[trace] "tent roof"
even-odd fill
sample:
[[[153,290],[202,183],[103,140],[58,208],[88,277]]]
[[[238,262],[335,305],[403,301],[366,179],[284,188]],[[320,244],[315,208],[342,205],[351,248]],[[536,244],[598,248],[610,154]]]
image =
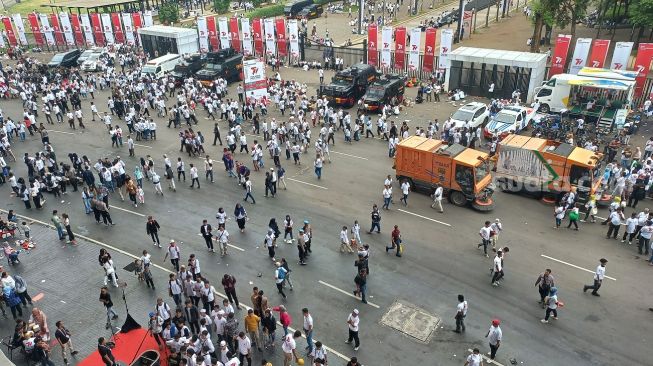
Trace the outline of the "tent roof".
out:
[[[545,64],[547,59],[546,54],[523,52],[501,50],[469,47],[459,47],[449,54],[451,60],[470,62],[480,62],[488,64],[492,64],[508,66],[523,67],[534,68],[541,64]]]

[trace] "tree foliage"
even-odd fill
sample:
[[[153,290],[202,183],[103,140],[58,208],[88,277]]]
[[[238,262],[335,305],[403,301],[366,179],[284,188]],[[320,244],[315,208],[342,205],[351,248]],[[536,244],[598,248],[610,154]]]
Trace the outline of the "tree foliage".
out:
[[[230,0],[213,0],[213,4],[214,10],[218,13],[226,13],[229,9],[230,4]]]
[[[179,21],[179,9],[177,4],[173,2],[167,2],[160,6],[158,17],[161,23],[166,24],[170,24],[175,23]]]
[[[649,28],[653,28],[653,0],[633,0],[630,5],[628,11],[628,16],[631,23],[636,26],[644,27]]]

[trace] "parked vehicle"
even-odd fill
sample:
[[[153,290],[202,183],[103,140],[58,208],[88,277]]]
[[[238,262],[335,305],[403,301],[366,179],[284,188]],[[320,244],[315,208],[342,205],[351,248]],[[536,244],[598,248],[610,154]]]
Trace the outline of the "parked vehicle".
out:
[[[467,125],[471,128],[476,128],[479,126],[485,126],[489,119],[489,111],[486,104],[479,102],[471,102],[462,106],[451,116],[451,120],[454,124],[454,128],[461,128]]]
[[[296,18],[299,12],[306,7],[313,4],[313,0],[300,0],[287,4],[284,8],[284,15],[288,18],[293,19],[291,18]]]
[[[195,74],[197,78],[203,85],[207,86],[220,77],[230,82],[242,80],[243,54],[233,53],[233,49],[231,53],[227,52],[207,56],[207,62],[204,67]],[[223,57],[227,54],[231,54],[231,56]]]
[[[311,4],[301,9],[297,14],[297,18],[304,19],[309,19],[318,18],[322,15],[324,10],[322,5],[316,4]]]
[[[199,54],[195,54],[188,57],[186,57],[178,64],[174,68],[171,74],[175,81],[175,85],[178,86],[183,82],[183,80],[193,75],[197,72],[203,68],[206,62],[201,57]]]
[[[469,204],[474,208],[481,211],[491,211],[494,207],[492,196],[494,189],[489,164],[489,157],[487,153],[468,148],[458,144],[448,146],[445,141],[424,138],[419,136],[412,136],[398,143],[394,166],[398,180],[408,180],[412,187],[416,189],[424,189],[431,194],[437,186],[442,186],[451,203],[458,206],[465,206]]]
[[[166,73],[172,71],[176,65],[182,61],[182,57],[177,54],[168,54],[149,61],[142,67],[141,77],[149,75],[156,79],[163,77]]]
[[[363,96],[363,100],[366,110],[371,112],[379,110],[384,104],[399,103],[403,102],[406,78],[398,75],[385,75],[378,79],[368,88],[367,93]]]
[[[362,63],[358,63],[337,73],[332,79],[331,83],[325,86],[321,86],[317,93],[327,98],[331,105],[340,105],[348,107],[352,106],[366,93],[367,87],[377,79],[377,73],[374,66]]]
[[[78,48],[70,51],[62,53],[55,54],[51,60],[48,64],[48,67],[70,67],[77,66],[77,61],[82,52]]]
[[[81,70],[88,72],[93,71],[98,71],[98,65],[100,61],[101,53],[93,53],[87,57],[80,65]]]
[[[90,57],[93,55],[100,55],[104,53],[104,49],[100,47],[93,47],[95,48],[88,49],[82,52],[78,59],[77,60],[78,65],[82,65],[84,61],[85,61]]]
[[[509,105],[500,110],[498,113],[491,117],[491,119],[487,124],[483,131],[484,137],[489,139],[496,135],[500,140],[512,133],[517,133],[527,128],[536,114],[535,109],[521,106]]]

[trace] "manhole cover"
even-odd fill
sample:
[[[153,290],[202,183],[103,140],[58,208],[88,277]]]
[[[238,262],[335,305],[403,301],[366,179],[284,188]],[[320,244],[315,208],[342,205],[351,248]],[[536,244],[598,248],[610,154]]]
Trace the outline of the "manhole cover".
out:
[[[381,319],[381,324],[388,326],[420,341],[427,343],[440,322],[439,316],[429,314],[425,311],[411,304],[403,302],[397,301],[390,306],[389,310],[385,313]]]

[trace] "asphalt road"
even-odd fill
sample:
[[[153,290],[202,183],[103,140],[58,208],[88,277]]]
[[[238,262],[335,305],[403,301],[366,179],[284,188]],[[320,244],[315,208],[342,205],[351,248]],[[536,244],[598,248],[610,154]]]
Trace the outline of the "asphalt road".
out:
[[[469,347],[489,351],[484,337],[492,318],[501,318],[504,339],[496,360],[507,366],[511,357],[526,365],[564,364],[585,365],[650,365],[648,337],[653,329],[648,308],[653,305],[653,292],[647,284],[651,268],[634,254],[636,249],[604,238],[606,227],[595,224],[582,225],[580,231],[553,230],[552,207],[530,198],[497,192],[495,211],[485,214],[447,204],[443,215],[430,208],[430,198],[420,193],[410,193],[408,207],[396,204],[382,214],[382,234],[363,234],[363,241],[372,244],[371,271],[368,288],[370,304],[365,305],[348,295],[353,288],[354,256],[338,253],[340,228],[358,219],[364,229],[369,228],[371,204],[382,202],[381,194],[384,177],[393,173],[385,142],[368,138],[350,145],[339,135],[331,151],[332,164],[326,164],[321,181],[316,179],[307,153],[300,168],[286,162],[288,190],[280,190],[277,198],[263,198],[263,173],[252,172],[256,205],[244,204],[250,217],[245,234],[239,233],[233,219],[227,225],[234,245],[226,259],[207,252],[198,230],[203,218],[213,222],[218,207],[223,207],[231,216],[235,202],[241,202],[244,192],[217,164],[215,184],[206,183],[200,168],[202,187],[199,191],[179,182],[177,192],[166,192],[165,197],[155,196],[151,185],[146,183],[146,204],[135,208],[113,195],[111,201],[115,227],[96,226],[91,216],[85,216],[79,195],[67,194],[62,203],[50,197],[43,211],[25,211],[23,203],[9,196],[9,186],[0,186],[4,209],[14,209],[19,213],[48,222],[52,209],[70,213],[74,227],[85,227],[88,237],[134,254],[148,248],[157,264],[170,268],[169,264],[162,262],[164,250],[154,249],[145,231],[146,215],[154,215],[162,226],[161,238],[182,241],[182,258],[197,252],[204,272],[214,283],[225,273],[235,274],[239,280],[238,291],[244,303],[248,303],[249,280],[267,292],[271,304],[283,303],[274,288],[273,267],[261,245],[270,217],[281,223],[287,213],[298,223],[309,218],[314,229],[313,253],[307,266],[296,266],[296,247],[280,243],[279,253],[290,261],[296,288],[285,302],[298,326],[303,306],[310,308],[315,320],[315,337],[345,356],[357,355],[365,365],[420,364],[461,365]],[[127,148],[113,149],[105,129],[98,123],[87,122],[85,131],[72,131],[64,124],[53,126],[49,137],[60,160],[70,151],[93,158],[120,155],[132,170],[139,160],[128,157]],[[395,301],[413,305],[442,320],[428,342],[422,342],[379,323]],[[490,287],[491,259],[484,258],[476,249],[479,229],[484,221],[501,218],[505,229],[499,242],[512,248],[505,261],[506,277],[499,288]],[[561,299],[566,305],[559,313],[560,320],[544,325],[534,281],[544,268],[552,268]],[[178,154],[177,131],[167,129],[159,118],[158,141],[138,143],[136,157],[150,154],[160,167],[163,153],[174,159],[179,155],[188,163],[201,161]],[[411,132],[419,124],[425,126],[427,118],[445,119],[454,107],[444,102],[434,105],[419,105],[407,111]],[[592,273],[601,257],[609,258],[607,273],[612,279],[605,280],[600,299],[581,292],[583,284],[591,283]],[[342,342],[347,337],[346,316],[355,307],[361,311],[361,349],[356,352]],[[453,334],[456,296],[463,293],[469,302],[466,335]],[[384,246],[389,243],[391,226],[400,226],[406,249],[402,258],[384,254]],[[40,140],[36,137],[12,145],[17,157],[40,150]],[[0,106],[7,117],[20,117],[22,109],[19,102],[2,100]],[[315,85],[317,74],[288,69],[283,72]],[[212,122],[201,119],[198,129],[210,138]],[[425,324],[405,314],[405,322],[417,330]],[[207,145],[207,153],[217,160],[221,155],[221,148]],[[11,163],[18,176],[27,175],[23,162]],[[97,105],[104,107],[105,93],[97,93]],[[250,162],[248,155],[237,153],[235,158]],[[86,115],[90,115],[89,101],[82,101]],[[330,361],[343,364],[336,356]],[[280,117],[274,110],[270,117]]]

